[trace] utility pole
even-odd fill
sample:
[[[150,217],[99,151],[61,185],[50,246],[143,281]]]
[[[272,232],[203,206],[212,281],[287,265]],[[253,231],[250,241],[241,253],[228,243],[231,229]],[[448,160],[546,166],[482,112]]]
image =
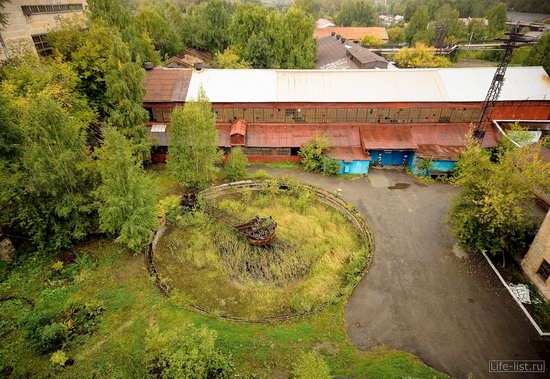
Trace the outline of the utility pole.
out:
[[[504,82],[506,70],[511,59],[513,51],[519,42],[528,42],[523,38],[523,34],[520,33],[520,25],[515,25],[509,33],[506,33],[508,37],[496,39],[505,42],[503,46],[504,52],[495,73],[489,89],[486,96],[474,133],[474,137],[482,144],[486,129],[491,120],[490,117],[495,103],[499,98]]]

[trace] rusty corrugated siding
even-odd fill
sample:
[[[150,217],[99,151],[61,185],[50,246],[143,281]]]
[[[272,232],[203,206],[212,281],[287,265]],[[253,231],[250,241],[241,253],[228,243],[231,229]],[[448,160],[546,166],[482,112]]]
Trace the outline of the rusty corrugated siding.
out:
[[[146,72],[144,82],[146,93],[143,102],[185,102],[186,97],[193,70],[191,69],[169,69],[157,68]]]
[[[351,162],[355,160],[369,160],[371,159],[370,155],[366,152],[360,147],[336,147],[330,148],[327,152],[327,156],[338,160],[342,160],[345,162]]]
[[[248,126],[246,142],[246,146],[255,147],[300,147],[311,138],[315,136],[326,136],[329,140],[331,147],[360,147],[360,140],[358,128],[350,126],[313,125],[293,124],[254,124]]]
[[[445,160],[456,161],[465,149],[463,146],[454,146],[432,145],[418,145],[418,148],[416,152],[416,156],[423,158],[427,158],[435,160]]]
[[[376,125],[372,125],[360,127],[360,133],[361,143],[364,149],[379,150],[388,149],[416,149],[417,145],[413,137],[410,126],[404,125]]]
[[[359,41],[363,39],[367,35],[386,41],[389,39],[388,33],[384,27],[330,27],[326,28],[322,28],[316,29],[314,33],[314,37],[318,39],[326,36],[330,36],[333,31],[338,34],[347,39]]]

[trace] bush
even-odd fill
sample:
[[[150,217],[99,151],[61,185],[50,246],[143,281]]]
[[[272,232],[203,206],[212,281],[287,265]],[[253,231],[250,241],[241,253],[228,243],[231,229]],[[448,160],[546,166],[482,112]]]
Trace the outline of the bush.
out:
[[[296,379],[307,379],[311,378],[322,379],[327,379],[331,378],[330,372],[328,367],[326,363],[322,357],[317,351],[312,351],[308,353],[302,353],[301,355],[295,363],[292,373],[292,377]]]
[[[58,349],[62,347],[67,338],[68,334],[66,328],[61,324],[56,322],[51,324],[47,325],[41,330],[41,334],[40,339],[36,345],[39,351],[45,353],[53,351]]]
[[[232,149],[227,161],[224,166],[224,177],[229,180],[234,181],[245,178],[247,175],[248,160],[240,147],[236,147]]]
[[[323,166],[324,154],[329,147],[329,140],[325,137],[321,137],[317,136],[309,139],[301,148],[299,153],[301,160],[303,166],[306,171],[317,172],[322,172]]]
[[[401,68],[431,68],[450,67],[450,61],[446,58],[434,55],[434,50],[419,42],[414,48],[402,48],[394,57],[394,59]]]
[[[332,176],[335,176],[339,174],[341,169],[341,164],[338,160],[328,157],[325,156],[323,159],[323,170],[324,174]]]
[[[171,195],[162,199],[157,203],[156,208],[156,212],[158,217],[164,219],[167,224],[174,225],[176,222],[176,218],[178,214],[180,206],[180,196],[176,195]]]
[[[377,48],[382,46],[385,44],[384,41],[376,37],[368,35],[365,35],[361,41],[361,45],[364,47],[369,48]]]
[[[50,362],[53,364],[57,366],[64,366],[68,359],[67,355],[61,350],[58,350],[53,353],[50,358]]]
[[[145,343],[146,365],[148,376],[156,378],[217,378],[222,379],[231,377],[233,370],[233,365],[229,357],[216,350],[217,333],[205,327],[198,329],[188,324],[183,330],[172,330],[161,333],[157,325],[153,325],[148,329]]]
[[[271,179],[274,177],[268,173],[264,170],[263,169],[259,169],[253,173],[252,178],[256,180],[262,180]]]

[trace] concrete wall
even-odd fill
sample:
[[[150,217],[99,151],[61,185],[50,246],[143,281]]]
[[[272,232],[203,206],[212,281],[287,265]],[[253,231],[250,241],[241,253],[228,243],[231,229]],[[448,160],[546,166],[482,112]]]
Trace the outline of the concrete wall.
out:
[[[423,173],[417,168],[417,162],[421,159],[415,155],[412,160],[408,164],[408,165],[414,175],[424,176],[428,176],[430,172],[449,172],[453,169],[456,164],[456,161],[444,160],[433,160],[431,165],[427,172]]]
[[[351,162],[347,162],[340,160],[341,167],[340,174],[368,174],[369,165],[371,160],[355,160]]]
[[[544,281],[542,277],[537,272],[544,259],[550,263],[550,212],[548,212],[534,240],[522,261],[522,267],[524,271],[529,277],[534,285],[536,285],[543,295],[550,300],[550,279]]]
[[[15,54],[29,50],[35,52],[34,45],[31,35],[46,33],[57,25],[59,17],[73,17],[78,14],[82,18],[83,12],[77,12],[42,14],[27,16],[23,13],[21,6],[61,4],[82,4],[85,9],[87,5],[86,0],[12,0],[5,5],[4,12],[8,14],[8,25],[0,33],[3,41],[3,45],[0,49],[0,60],[5,59]]]

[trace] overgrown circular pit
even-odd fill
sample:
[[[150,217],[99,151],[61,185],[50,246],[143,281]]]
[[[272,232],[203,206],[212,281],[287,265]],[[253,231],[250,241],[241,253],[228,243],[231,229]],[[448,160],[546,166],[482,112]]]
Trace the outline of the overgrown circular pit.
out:
[[[168,226],[156,239],[154,246],[154,270],[162,283],[168,286],[172,297],[213,315],[250,321],[271,320],[290,317],[314,311],[349,294],[369,265],[372,257],[373,240],[364,220],[348,204],[328,193],[287,179],[276,181],[253,182],[247,181],[220,186],[203,192],[196,209],[179,214],[177,225]],[[230,227],[209,216],[207,205],[247,221],[257,215],[264,217],[272,216],[278,225],[274,242],[265,246],[254,246]]]

